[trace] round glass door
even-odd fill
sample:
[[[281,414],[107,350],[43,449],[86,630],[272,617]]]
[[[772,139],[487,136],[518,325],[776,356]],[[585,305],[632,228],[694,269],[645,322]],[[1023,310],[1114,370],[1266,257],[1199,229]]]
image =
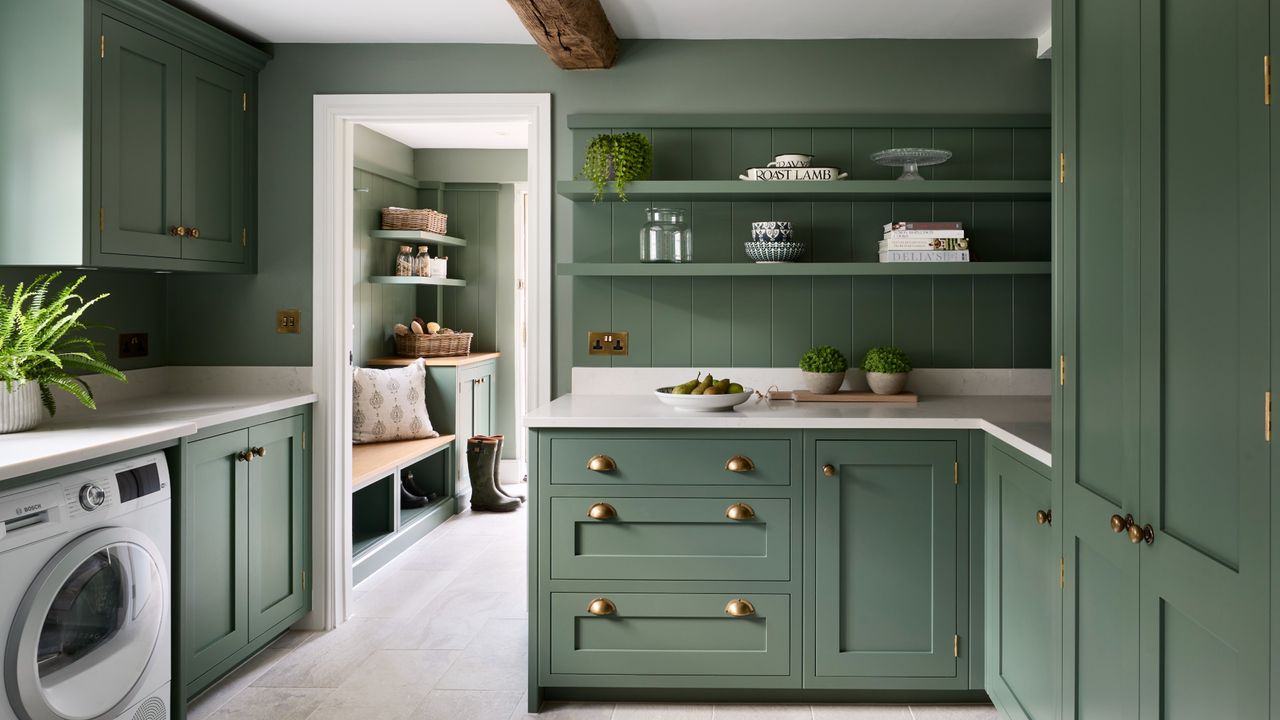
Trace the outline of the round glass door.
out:
[[[130,699],[150,663],[164,624],[167,602],[164,573],[154,545],[139,533],[121,528],[109,528],[84,535],[51,560],[26,595],[13,628],[20,641],[9,646],[6,671],[15,675],[23,707],[32,720],[86,720],[122,710]]]

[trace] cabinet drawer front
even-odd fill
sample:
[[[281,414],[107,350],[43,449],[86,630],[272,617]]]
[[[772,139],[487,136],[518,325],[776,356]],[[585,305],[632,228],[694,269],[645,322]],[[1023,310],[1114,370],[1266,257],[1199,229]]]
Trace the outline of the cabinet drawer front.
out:
[[[785,676],[790,674],[790,595],[758,595],[601,593],[552,593],[550,612],[551,673],[564,674],[609,675],[694,675]],[[754,608],[754,615],[734,618],[726,613],[726,605],[739,598],[747,600]],[[610,615],[596,616],[587,610],[595,598],[606,598],[615,610]]]
[[[741,439],[704,439],[556,438],[551,441],[551,484],[747,485],[789,485],[791,480],[791,441],[745,437]],[[753,469],[737,472],[727,469],[726,464],[735,457],[749,459]],[[604,464],[612,469],[600,471],[589,469],[588,465],[595,456],[603,456],[613,462]]]
[[[783,581],[790,579],[791,502],[787,499],[673,498],[556,497],[551,499],[551,577],[559,579],[724,580]],[[589,514],[597,504],[612,517],[597,520]],[[734,509],[741,520],[728,517],[730,507],[737,505]]]

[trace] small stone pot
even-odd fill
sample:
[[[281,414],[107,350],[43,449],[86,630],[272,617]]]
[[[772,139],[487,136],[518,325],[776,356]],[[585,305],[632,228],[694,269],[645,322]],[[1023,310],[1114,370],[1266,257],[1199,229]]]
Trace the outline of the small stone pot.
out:
[[[869,387],[875,394],[884,395],[894,395],[900,393],[904,389],[909,373],[889,373],[867,372],[866,376]]]
[[[42,408],[38,383],[28,381],[21,384],[14,385],[12,391],[6,389],[4,383],[0,381],[0,434],[20,432],[36,427],[42,419]]]
[[[804,382],[809,391],[815,394],[833,394],[839,390],[845,379],[845,372],[818,373],[814,372],[802,371]]]

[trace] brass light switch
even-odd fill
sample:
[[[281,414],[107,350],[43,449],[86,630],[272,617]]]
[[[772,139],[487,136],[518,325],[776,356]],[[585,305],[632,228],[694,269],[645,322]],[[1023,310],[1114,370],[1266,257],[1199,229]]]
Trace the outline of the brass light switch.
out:
[[[629,334],[625,331],[618,332],[612,331],[603,332],[591,330],[588,334],[588,355],[627,355],[629,351]]]
[[[296,309],[283,309],[276,312],[276,333],[289,333],[293,334],[300,333],[300,310]]]

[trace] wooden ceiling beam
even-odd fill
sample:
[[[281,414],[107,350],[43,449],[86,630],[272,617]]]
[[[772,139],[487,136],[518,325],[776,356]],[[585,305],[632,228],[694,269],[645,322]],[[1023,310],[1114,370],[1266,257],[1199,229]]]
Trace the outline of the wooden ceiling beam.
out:
[[[535,41],[557,66],[563,69],[606,69],[612,67],[616,59],[618,39],[599,0],[507,0]]]

